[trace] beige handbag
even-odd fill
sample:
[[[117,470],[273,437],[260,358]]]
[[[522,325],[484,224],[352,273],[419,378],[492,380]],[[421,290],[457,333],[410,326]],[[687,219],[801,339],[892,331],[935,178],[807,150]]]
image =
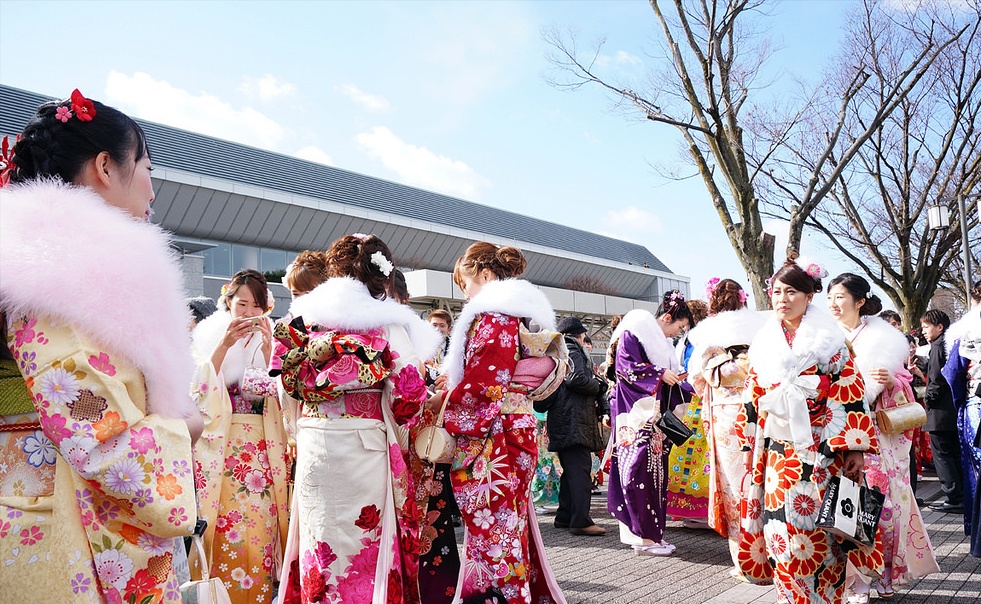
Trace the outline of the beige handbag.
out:
[[[202,537],[196,534],[191,538],[198,552],[202,579],[197,581],[189,581],[180,586],[183,604],[231,604],[231,599],[220,577],[209,577],[210,564],[205,554]]]
[[[421,459],[434,463],[451,463],[456,452],[456,438],[450,435],[444,427],[444,415],[448,399],[448,393],[443,393],[443,401],[434,425],[423,427],[418,433],[414,445],[416,453]]]
[[[927,419],[926,410],[918,403],[912,401],[902,405],[876,411],[876,422],[880,431],[887,434],[897,434],[909,430],[922,427],[926,424]]]

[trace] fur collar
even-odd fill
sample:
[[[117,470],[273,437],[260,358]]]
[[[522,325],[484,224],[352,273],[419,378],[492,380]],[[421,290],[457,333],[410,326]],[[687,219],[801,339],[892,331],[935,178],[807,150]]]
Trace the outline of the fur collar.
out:
[[[750,344],[769,316],[770,312],[761,312],[744,307],[738,310],[723,312],[705,319],[698,324],[689,334],[688,339],[696,349],[703,349],[709,346],[718,346],[725,347]]]
[[[463,376],[464,358],[467,336],[475,319],[482,314],[495,313],[527,319],[547,330],[554,331],[556,326],[554,312],[550,303],[543,292],[526,280],[518,279],[493,280],[483,285],[477,295],[466,303],[454,323],[449,346],[441,371],[447,376],[448,389],[451,389],[461,381]]]
[[[872,369],[885,368],[893,375],[903,370],[909,355],[909,344],[903,333],[881,318],[874,316],[862,317],[863,326],[847,334],[854,354],[854,361],[861,375],[867,376]],[[872,404],[884,390],[884,386],[871,379],[865,379],[866,400],[873,409]]]
[[[973,332],[976,337],[981,331],[981,304],[971,309],[957,321],[948,328],[945,333],[945,344],[948,357],[955,343],[970,332]]]
[[[422,319],[408,306],[399,304],[391,299],[380,300],[371,296],[364,284],[352,278],[340,277],[329,279],[310,292],[294,301],[289,309],[292,317],[301,317],[306,324],[318,324],[328,328],[360,332],[399,324],[406,329],[411,343],[420,360],[433,358],[442,342],[442,335],[427,322]]]
[[[191,316],[184,300],[183,280],[177,259],[169,247],[169,235],[157,226],[137,221],[122,211],[111,206],[91,190],[48,181],[3,188],[0,193],[3,220],[0,224],[0,306],[11,316],[37,314],[75,330],[111,354],[125,358],[144,374],[147,392],[147,412],[169,417],[189,417],[197,411],[189,392],[194,373],[188,328]]]
[[[266,362],[261,350],[262,338],[258,333],[251,338],[244,338],[235,343],[226,353],[221,366],[217,372],[227,387],[241,382],[246,368],[252,365],[265,368]],[[215,349],[224,336],[232,319],[231,312],[221,309],[199,323],[192,333],[192,351],[197,364],[210,363]]]
[[[680,370],[680,364],[670,341],[664,334],[655,317],[648,311],[641,309],[635,309],[626,313],[611,336],[610,342],[618,340],[624,331],[629,331],[639,342],[649,362],[659,367],[669,369],[676,372]]]
[[[788,346],[779,317],[773,315],[766,321],[752,342],[749,352],[750,362],[757,374],[761,385],[768,386],[781,382],[803,357],[810,356],[815,363],[826,364],[845,344],[844,335],[835,320],[812,303],[807,308],[795,336],[792,348]]]

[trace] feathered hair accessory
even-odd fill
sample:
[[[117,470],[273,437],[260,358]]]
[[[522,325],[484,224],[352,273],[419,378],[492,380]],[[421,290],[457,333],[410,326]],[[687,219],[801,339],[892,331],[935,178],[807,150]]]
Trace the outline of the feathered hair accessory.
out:
[[[810,277],[817,279],[822,279],[827,277],[828,273],[826,269],[815,261],[805,257],[798,257],[795,261],[797,265],[805,271]]]
[[[374,252],[370,257],[371,261],[385,277],[389,277],[395,267],[380,250]]]

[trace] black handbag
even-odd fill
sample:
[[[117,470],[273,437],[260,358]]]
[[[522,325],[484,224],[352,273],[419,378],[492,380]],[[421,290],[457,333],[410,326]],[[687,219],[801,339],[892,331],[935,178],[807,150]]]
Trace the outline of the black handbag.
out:
[[[694,432],[683,423],[671,410],[666,410],[655,423],[655,427],[659,430],[676,446],[681,446],[693,436]],[[665,407],[669,406],[672,386],[667,390],[668,403]],[[682,400],[684,398],[682,390]]]

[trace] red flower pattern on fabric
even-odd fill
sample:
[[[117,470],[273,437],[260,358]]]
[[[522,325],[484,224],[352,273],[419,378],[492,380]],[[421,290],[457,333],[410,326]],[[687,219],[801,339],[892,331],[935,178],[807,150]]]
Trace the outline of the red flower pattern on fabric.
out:
[[[784,505],[787,491],[801,479],[802,465],[796,455],[781,457],[774,451],[768,451],[767,456],[765,484],[765,506],[767,510],[774,511],[779,509]]]
[[[365,531],[370,531],[377,527],[380,521],[380,513],[378,508],[374,504],[362,507],[362,509],[359,517],[354,524]]]

